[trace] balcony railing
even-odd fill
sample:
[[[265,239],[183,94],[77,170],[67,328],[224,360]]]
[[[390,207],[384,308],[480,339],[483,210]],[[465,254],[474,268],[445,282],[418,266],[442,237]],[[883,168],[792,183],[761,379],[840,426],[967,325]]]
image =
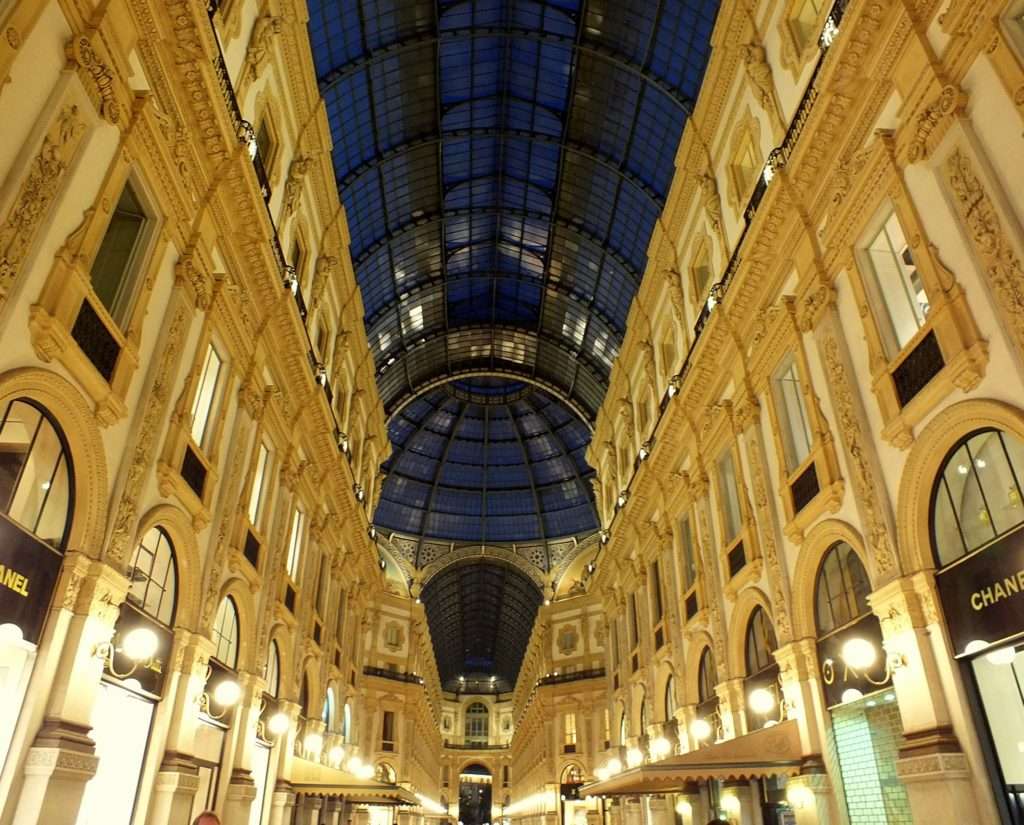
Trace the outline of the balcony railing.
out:
[[[479,750],[508,749],[509,745],[505,744],[475,741],[464,742],[454,741],[446,739],[443,746],[448,749],[467,750]]]
[[[538,686],[550,685],[567,683],[584,680],[602,678],[606,675],[606,670],[602,667],[585,670],[546,675],[537,681]]]
[[[363,671],[364,675],[373,676],[400,682],[423,685],[424,681],[423,677],[408,672],[391,670],[383,668],[368,666],[364,666]]]

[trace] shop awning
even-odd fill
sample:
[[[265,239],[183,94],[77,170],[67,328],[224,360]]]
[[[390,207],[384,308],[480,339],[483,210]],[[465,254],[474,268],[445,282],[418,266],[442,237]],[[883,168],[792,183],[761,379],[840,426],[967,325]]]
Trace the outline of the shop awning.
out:
[[[419,805],[418,799],[410,792],[401,786],[377,783],[357,784],[309,783],[292,783],[295,791],[306,795],[343,798],[348,803],[380,806]]]
[[[346,771],[302,758],[296,758],[293,763],[292,782],[295,791],[306,795],[344,798],[348,803],[374,805],[418,805],[419,801],[414,794],[402,786],[380,782],[375,779],[362,779]]]
[[[604,780],[584,785],[579,794],[593,796],[658,794],[681,791],[688,783],[712,779],[737,780],[783,775],[794,775],[799,772],[801,761],[800,739],[796,720],[788,720],[777,725],[657,762],[630,769]]]

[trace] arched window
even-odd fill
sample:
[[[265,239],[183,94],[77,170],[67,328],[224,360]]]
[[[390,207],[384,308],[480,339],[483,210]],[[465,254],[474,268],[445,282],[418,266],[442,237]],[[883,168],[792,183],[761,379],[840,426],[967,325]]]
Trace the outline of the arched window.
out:
[[[765,670],[774,665],[772,653],[777,647],[777,643],[773,628],[769,619],[763,608],[759,606],[754,609],[748,622],[745,647],[746,676],[753,676]]]
[[[936,483],[932,504],[933,542],[938,563],[943,567],[1020,526],[1024,520],[1024,507],[1022,503],[1022,484],[1024,480],[1024,444],[1012,436],[999,430],[988,429],[975,432],[963,439],[948,455]]]
[[[699,661],[698,674],[698,703],[702,703],[716,698],[715,687],[716,682],[714,661],[712,652],[710,647],[706,647],[703,652]]]
[[[326,694],[321,716],[322,720],[326,726],[326,730],[329,732],[334,730],[337,722],[336,715],[336,707],[333,687],[328,687]]]
[[[674,719],[677,708],[677,704],[675,690],[674,676],[670,675],[666,681],[664,701],[665,720],[670,721]]]
[[[221,602],[214,622],[212,638],[215,644],[214,658],[229,668],[233,669],[237,668],[237,662],[239,638],[239,625],[237,608],[235,602],[230,596],[226,596]]]
[[[819,638],[865,615],[870,611],[867,601],[870,585],[865,569],[853,548],[847,542],[840,542],[832,546],[826,554],[819,569],[815,593],[815,606],[817,631]]]
[[[345,743],[350,743],[352,740],[352,721],[350,704],[347,701],[343,707],[342,724],[342,738]]]
[[[63,552],[66,543],[73,497],[73,470],[63,436],[47,412],[27,399],[17,399],[8,404],[0,424],[0,506],[9,518],[43,541]]]
[[[168,626],[173,624],[176,601],[176,564],[172,542],[161,527],[154,527],[148,530],[136,547],[128,572],[130,587],[126,597],[128,601],[148,616]]]
[[[266,676],[266,692],[273,696],[278,697],[280,690],[280,655],[278,646],[276,642],[272,640],[270,644]]]
[[[488,739],[488,710],[486,706],[478,701],[467,707],[464,729],[466,743],[486,743]]]
[[[569,764],[563,771],[562,780],[562,784],[582,784],[583,778],[581,769],[576,764]]]

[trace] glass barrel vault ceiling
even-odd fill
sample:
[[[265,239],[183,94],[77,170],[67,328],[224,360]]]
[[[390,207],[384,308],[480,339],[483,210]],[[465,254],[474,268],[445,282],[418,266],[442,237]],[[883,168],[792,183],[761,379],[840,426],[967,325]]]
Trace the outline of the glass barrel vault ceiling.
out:
[[[333,161],[351,236],[351,252],[364,302],[366,327],[396,451],[375,520],[380,526],[455,540],[519,540],[592,531],[596,526],[582,453],[625,330],[626,316],[646,263],[646,247],[670,185],[678,142],[706,66],[718,0],[309,0],[310,34],[318,78],[334,140]],[[490,387],[511,397],[495,405],[464,400],[447,380],[478,375],[503,376]],[[521,496],[534,495],[534,504],[506,512],[488,467],[517,467]]]

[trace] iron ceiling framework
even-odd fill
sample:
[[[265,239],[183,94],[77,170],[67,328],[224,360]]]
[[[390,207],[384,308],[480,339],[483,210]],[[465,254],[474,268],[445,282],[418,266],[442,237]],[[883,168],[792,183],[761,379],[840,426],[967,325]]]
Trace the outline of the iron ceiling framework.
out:
[[[625,333],[627,314],[646,264],[646,249],[671,183],[677,146],[706,69],[717,0],[311,0],[309,29],[317,75],[334,141],[333,162],[351,238],[350,250],[363,298],[366,328],[394,448],[374,522],[380,527],[417,535],[416,563],[425,538],[462,542],[534,541],[592,533],[598,526],[583,455]],[[480,561],[433,578],[423,593],[443,680],[474,665],[514,682],[541,594],[525,576],[500,565]]]
[[[459,675],[469,679],[478,674],[493,675],[495,692],[507,692],[513,688],[542,598],[537,586],[525,575],[505,565],[476,562],[449,568],[428,582],[422,595],[434,646],[441,683],[445,690],[459,691]]]

